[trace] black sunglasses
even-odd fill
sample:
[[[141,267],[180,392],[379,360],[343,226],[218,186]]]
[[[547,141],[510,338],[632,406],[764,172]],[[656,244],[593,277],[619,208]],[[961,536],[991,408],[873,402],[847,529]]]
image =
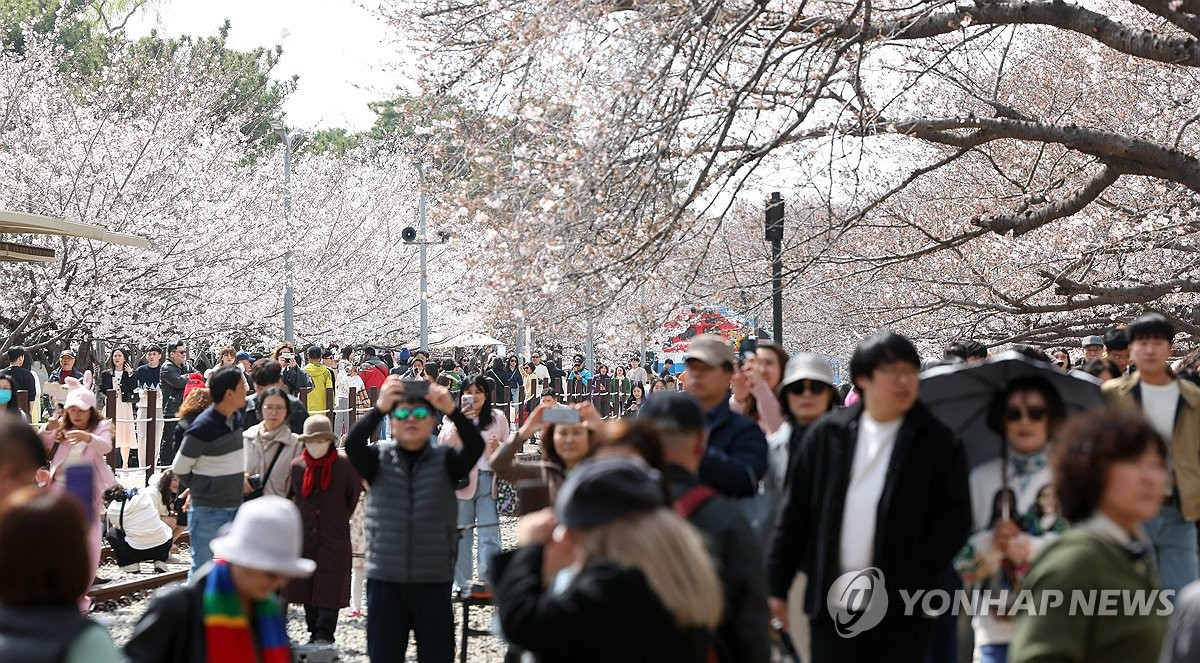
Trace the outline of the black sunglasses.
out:
[[[815,395],[819,395],[826,391],[829,387],[827,384],[816,380],[806,379],[802,379],[791,384],[787,387],[786,392],[797,395],[802,395],[806,392]]]
[[[1031,407],[1027,410],[1020,408],[1011,407],[1006,409],[1005,414],[1005,419],[1010,422],[1018,422],[1023,416],[1027,416],[1031,421],[1038,422],[1047,418],[1049,414],[1047,408],[1041,407]]]

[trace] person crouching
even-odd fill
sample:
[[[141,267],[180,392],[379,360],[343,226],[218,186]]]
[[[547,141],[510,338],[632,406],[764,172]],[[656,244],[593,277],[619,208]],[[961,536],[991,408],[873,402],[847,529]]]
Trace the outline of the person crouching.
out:
[[[153,562],[156,572],[167,572],[166,564],[172,545],[172,530],[160,517],[150,490],[127,489],[118,485],[106,491],[104,497],[108,502],[107,513],[108,527],[106,538],[121,570],[130,573],[140,573],[140,562]]]
[[[362,480],[347,458],[333,446],[337,438],[327,415],[317,414],[308,417],[304,425],[304,433],[298,436],[304,447],[300,457],[291,462],[290,496],[300,511],[303,523],[303,557],[316,561],[316,570],[313,576],[292,581],[284,590],[283,596],[286,602],[303,604],[311,643],[333,643],[339,609],[349,605],[351,560],[352,556],[349,521],[358,502],[362,486]]]

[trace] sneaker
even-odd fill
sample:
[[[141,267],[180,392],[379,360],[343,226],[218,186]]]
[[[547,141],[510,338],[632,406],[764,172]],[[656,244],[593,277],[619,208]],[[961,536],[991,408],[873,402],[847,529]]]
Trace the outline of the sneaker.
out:
[[[135,563],[119,567],[120,570],[127,573],[133,573],[135,574],[140,572],[140,563]]]
[[[362,617],[364,613],[358,609],[351,609],[348,613],[348,617]]]
[[[164,573],[168,571],[167,565],[165,562],[157,560],[153,562],[154,568],[156,573]]]

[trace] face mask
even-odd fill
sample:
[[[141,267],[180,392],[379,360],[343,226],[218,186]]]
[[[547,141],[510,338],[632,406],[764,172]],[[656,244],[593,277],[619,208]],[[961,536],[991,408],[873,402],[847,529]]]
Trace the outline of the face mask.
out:
[[[311,457],[319,459],[323,457],[329,450],[331,446],[331,443],[325,442],[306,442],[304,445],[306,450]]]
[[[0,405],[4,405],[9,403],[12,399],[13,394],[12,390],[6,389],[0,389]]]

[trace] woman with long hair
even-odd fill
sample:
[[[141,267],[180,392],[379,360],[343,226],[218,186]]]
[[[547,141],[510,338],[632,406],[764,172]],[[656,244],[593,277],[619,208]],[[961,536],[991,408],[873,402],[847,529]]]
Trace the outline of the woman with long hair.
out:
[[[179,448],[187,431],[197,416],[213,403],[210,390],[205,387],[192,389],[184,399],[176,416],[180,419],[173,432],[175,448]]]
[[[512,432],[492,455],[490,461],[497,478],[515,484],[524,481],[541,481],[545,483],[549,496],[553,498],[567,473],[592,453],[598,445],[597,420],[582,416],[579,424],[562,424],[544,425],[543,418],[546,411],[558,404],[552,400],[548,399],[535,409],[518,431]],[[541,460],[523,460],[516,457],[526,443],[540,432]]]
[[[597,367],[597,373],[591,377],[590,384],[591,402],[597,410],[602,418],[610,417],[609,385],[612,377],[608,374],[608,366],[600,363]]]
[[[137,381],[134,368],[129,361],[128,353],[124,349],[117,348],[112,351],[105,370],[101,374],[100,392],[106,395],[111,390],[117,389],[119,398],[116,409],[116,420],[114,424],[116,446],[119,450],[118,467],[129,468],[130,449],[137,445],[134,421],[134,405],[137,400]],[[140,463],[142,457],[140,451],[138,457]]]
[[[495,476],[489,459],[509,433],[508,423],[503,413],[491,405],[495,386],[487,377],[479,376],[464,386],[460,409],[470,419],[485,441],[485,451],[456,492],[458,503],[458,526],[460,534],[455,572],[454,589],[463,596],[469,595],[475,577],[487,579],[490,560],[500,551],[499,518],[495,497],[496,491]],[[462,440],[454,423],[447,418],[438,437],[438,444],[461,448]],[[479,541],[477,564],[473,564],[472,555],[476,537]],[[478,577],[474,572],[477,565]]]
[[[1050,442],[1067,413],[1056,389],[1042,378],[1027,377],[1013,380],[994,400],[987,419],[988,426],[1003,438],[1003,452],[1001,457],[978,466],[971,472],[970,482],[975,532],[955,561],[956,568],[967,582],[981,582],[995,594],[1006,589],[1013,596],[1021,587],[1031,561],[1045,546],[1059,536],[1055,531],[1036,533],[1023,531],[1019,524],[1036,506],[1040,491],[1051,483]],[[976,657],[984,663],[1003,663],[1008,660],[1009,645],[1013,636],[1013,617],[1004,614],[1002,610],[976,615],[973,620]]]
[[[645,387],[640,383],[633,383],[631,390],[631,394],[624,407],[624,412],[632,414],[637,412],[645,399]]]
[[[609,411],[612,416],[623,417],[626,413],[625,407],[632,393],[633,382],[627,376],[625,367],[621,365],[616,365],[612,376],[609,381]]]
[[[112,435],[110,422],[103,418],[96,408],[96,397],[90,388],[91,376],[90,371],[85,374],[83,383],[70,376],[64,380],[68,391],[61,411],[42,427],[41,437],[50,462],[47,481],[52,490],[63,491],[67,490],[67,473],[65,469],[68,465],[83,464],[91,470],[93,494],[88,513],[88,538],[91,575],[88,580],[94,579],[99,564],[101,543],[100,520],[104,491],[117,484],[116,478],[105,461],[105,455],[112,450]],[[81,599],[81,607],[86,609],[91,601],[85,594]]]
[[[732,381],[733,394],[730,400],[730,409],[756,421],[766,436],[772,435],[784,424],[785,418],[781,404],[775,394],[783,377],[790,356],[780,344],[767,341],[759,341],[753,355],[747,357],[740,369],[736,371]]]
[[[161,520],[172,529],[172,553],[179,552],[175,543],[183,533],[187,531],[186,512],[184,506],[186,502],[180,495],[179,479],[172,470],[167,469],[152,477],[149,486],[152,500]]]
[[[700,663],[709,659],[709,637],[719,624],[723,601],[719,579],[701,536],[665,503],[659,473],[632,458],[603,458],[583,462],[563,486],[553,511],[547,509],[524,516],[518,526],[518,549],[496,558],[496,597],[501,627],[510,642],[536,655],[540,661],[651,661]]]
[[[303,446],[288,424],[290,414],[291,403],[285,390],[279,387],[272,387],[264,391],[261,396],[262,421],[243,432],[245,454],[246,494],[251,498],[261,495],[273,495],[285,497],[289,494],[291,472],[290,467],[293,461],[300,456]]]

